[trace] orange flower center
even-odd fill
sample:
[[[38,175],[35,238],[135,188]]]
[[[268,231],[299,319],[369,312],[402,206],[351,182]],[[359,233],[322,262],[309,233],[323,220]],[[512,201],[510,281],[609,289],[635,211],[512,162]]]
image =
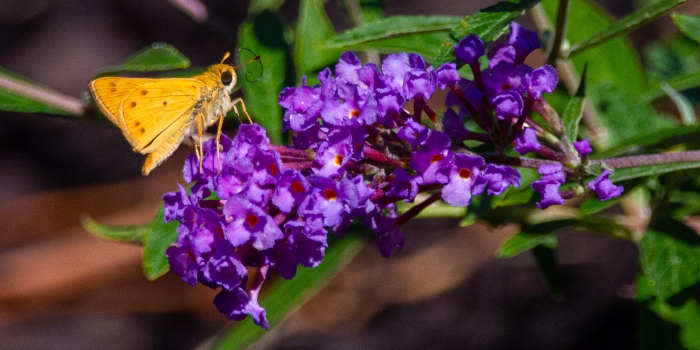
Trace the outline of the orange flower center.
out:
[[[301,182],[302,181],[297,180],[293,182],[290,187],[293,192],[298,193],[299,193],[303,192],[304,188]]]
[[[245,221],[248,226],[251,227],[251,228],[256,226],[258,222],[258,216],[254,214],[251,213],[246,216]]]
[[[322,193],[323,193],[323,196],[328,200],[334,200],[337,198],[337,194],[335,190],[331,189],[324,189]]]
[[[469,169],[465,168],[460,168],[458,173],[461,178],[468,179],[471,177],[472,173]]]

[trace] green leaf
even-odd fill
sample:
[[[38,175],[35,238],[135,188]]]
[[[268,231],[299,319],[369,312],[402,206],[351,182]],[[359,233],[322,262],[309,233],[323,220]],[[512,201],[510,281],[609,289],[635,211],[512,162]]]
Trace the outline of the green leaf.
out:
[[[538,245],[533,248],[533,255],[538,266],[545,278],[550,289],[554,295],[561,295],[561,277],[559,271],[559,265],[557,261],[555,249],[556,243],[556,239],[553,246],[542,244]]]
[[[646,232],[641,241],[641,251],[640,258],[643,269],[649,280],[653,293],[662,298],[666,299],[700,282],[700,240],[694,230],[679,222],[667,220]]]
[[[143,267],[145,276],[150,280],[155,280],[168,272],[170,267],[166,255],[167,248],[176,240],[178,223],[177,221],[173,221],[166,223],[164,220],[164,211],[162,206],[150,225],[149,231],[144,240]]]
[[[283,37],[283,27],[275,14],[269,11],[265,11],[241,23],[238,30],[238,47],[250,49],[260,57],[260,62],[255,62],[245,65],[250,59],[241,55],[237,55],[237,65],[241,66],[239,79],[249,112],[253,119],[265,128],[273,143],[280,144],[282,140],[282,111],[278,103],[279,93],[286,84],[287,70],[289,62],[288,48]],[[262,64],[262,72],[258,71]]]
[[[663,84],[662,88],[664,91],[674,103],[681,117],[681,120],[684,125],[690,125],[695,124],[696,120],[694,109],[690,101],[686,97],[679,93],[667,84]]]
[[[627,139],[635,138],[642,134],[652,134],[668,128],[677,126],[677,121],[663,115],[656,111],[648,105],[640,103],[639,98],[610,84],[597,85],[590,93],[591,98],[595,103],[598,111],[598,115],[601,122],[607,129],[609,133],[608,138],[608,147],[614,147],[626,142]]]
[[[524,232],[520,232],[506,240],[499,249],[496,254],[498,258],[507,259],[517,256],[521,253],[532,249],[543,244],[545,247],[554,248],[557,244],[557,238],[554,233],[540,234],[533,234]]]
[[[248,13],[249,15],[253,15],[262,12],[266,10],[273,11],[277,10],[284,4],[285,0],[252,0],[249,2]],[[240,33],[240,28],[239,31]]]
[[[296,30],[294,53],[294,62],[296,69],[296,78],[298,83],[301,79],[301,77],[336,61],[342,52],[341,50],[324,48],[324,42],[335,35],[335,31],[325,11],[323,0],[300,0],[299,13]]]
[[[57,95],[61,95],[57,92],[32,81],[26,78],[4,69],[0,67],[0,110],[25,113],[35,113],[67,116],[76,114],[68,108],[61,108],[42,99],[38,96],[32,97],[32,93],[19,94],[17,89],[27,90],[26,88],[43,94]],[[16,88],[10,89],[11,86]]]
[[[358,253],[364,241],[358,231],[347,235],[330,243],[322,263],[317,268],[299,268],[295,277],[290,280],[278,280],[268,291],[264,290],[261,305],[267,310],[267,317],[271,327],[275,327],[319,290],[344,266]],[[215,342],[212,348],[224,350],[244,349],[267,332],[253,323],[252,319],[248,318],[235,325],[234,329],[225,331]]]
[[[524,225],[521,232],[511,237],[504,242],[496,253],[497,257],[502,258],[511,258],[523,252],[534,248],[541,245],[551,248],[555,247],[557,243],[557,238],[555,234],[557,230],[577,224],[578,221],[573,219],[564,219],[551,221],[530,225]]]
[[[589,63],[589,69],[587,73],[587,83],[590,88],[602,82],[609,82],[622,89],[635,95],[646,92],[646,81],[642,66],[635,48],[629,39],[623,36],[607,41],[595,47],[580,53],[572,58],[573,63],[578,71],[582,71],[585,64]],[[597,5],[588,0],[571,1],[566,37],[569,42],[580,42],[597,33],[600,29],[609,27],[616,20]],[[542,4],[549,18],[556,18],[558,0],[542,0]],[[593,97],[589,96],[595,102]]]
[[[637,300],[642,303],[638,317],[638,343],[641,349],[649,350],[664,349],[700,349],[700,333],[696,331],[700,328],[700,306],[696,300],[690,298],[680,305],[671,305],[662,299],[653,297],[653,291],[650,285],[648,276],[640,275],[637,280]]]
[[[695,135],[700,133],[700,125],[694,125],[690,126],[674,126],[646,132],[628,138],[622,141],[615,146],[604,151],[597,152],[590,158],[599,159],[617,155],[629,150],[637,150],[644,147],[650,147],[661,144],[666,146],[681,143],[685,141],[694,139]]]
[[[656,1],[646,6],[619,20],[613,22],[609,27],[572,46],[570,54],[572,56],[605,42],[611,39],[625,34],[663,15],[672,9],[688,0],[663,0]]]
[[[660,175],[672,172],[700,168],[700,162],[680,162],[678,163],[674,163],[660,164],[645,166],[626,168],[616,169],[609,179],[614,182],[619,182],[639,178]]]
[[[694,88],[700,87],[700,71],[680,75],[660,83],[653,85],[643,97],[643,101],[649,102],[665,95],[665,93],[662,87],[666,84],[677,91],[681,91]]]
[[[329,39],[325,44],[326,48],[341,50],[377,50],[383,52],[393,52],[402,47],[409,52],[430,51],[426,48],[420,44],[427,44],[431,47],[439,48],[442,44],[442,40],[450,39],[448,33],[459,22],[459,18],[451,16],[393,16],[364,24],[341,33]],[[433,44],[421,43],[421,38],[440,38],[440,40],[432,40]],[[435,35],[435,32],[443,32],[443,35]],[[413,44],[414,48],[410,49]],[[431,56],[435,56],[434,52]]]
[[[183,55],[175,48],[169,44],[157,42],[128,58],[123,64],[105,69],[99,75],[111,74],[130,71],[135,72],[146,72],[168,70],[184,68],[189,67],[190,63],[189,59]]]
[[[148,233],[150,229],[150,225],[120,226],[112,226],[104,225],[86,216],[82,221],[83,228],[92,234],[96,236],[118,242],[133,243],[142,243],[145,237]]]
[[[580,205],[579,210],[580,215],[585,216],[591,215],[597,213],[614,205],[617,204],[622,197],[618,197],[616,198],[610,199],[606,201],[601,201],[597,198],[590,198],[586,200]]]
[[[587,64],[584,68],[579,86],[574,96],[573,95],[567,104],[562,117],[562,121],[564,125],[567,136],[572,142],[577,140],[578,132],[580,123],[583,113],[585,98],[585,91]]]
[[[451,30],[451,40],[444,42],[436,63],[442,63],[455,60],[453,46],[461,39],[470,34],[478,34],[486,44],[494,41],[508,31],[508,25],[523,14],[528,9],[535,5],[540,0],[513,0],[511,1],[502,1],[492,6],[485,8],[474,14],[466,16]]]
[[[674,13],[672,16],[673,21],[680,31],[684,34],[698,43],[700,43],[700,16],[683,15],[685,14]]]

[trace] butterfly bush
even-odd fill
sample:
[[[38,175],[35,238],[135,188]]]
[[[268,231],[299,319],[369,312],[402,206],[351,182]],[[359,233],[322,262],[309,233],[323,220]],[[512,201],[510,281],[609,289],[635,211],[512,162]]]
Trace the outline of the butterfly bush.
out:
[[[354,221],[374,231],[380,253],[387,258],[405,243],[400,227],[437,199],[454,206],[467,207],[475,195],[502,195],[508,188],[521,186],[521,174],[507,162],[507,152],[540,155],[539,178],[530,185],[540,194],[538,208],[562,204],[573,192],[559,189],[573,173],[561,153],[545,142],[547,130],[531,119],[532,110],[546,114],[543,93],[551,93],[559,82],[555,69],[548,65],[534,68],[523,63],[527,55],[540,46],[535,33],[513,22],[506,42],[487,49],[477,35],[468,35],[453,48],[460,65],[469,65],[473,79],[461,78],[456,63],[445,63],[436,69],[426,63],[420,55],[403,53],[388,55],[380,65],[364,64],[350,51],[342,55],[332,72],[328,67],[318,74],[318,84],[284,88],[278,102],[284,109],[284,127],[291,135],[290,146],[272,146],[263,128],[256,124],[242,125],[233,140],[222,135],[218,159],[215,141],[205,143],[202,169],[194,154],[187,159],[182,173],[189,187],[165,195],[165,221],[179,221],[177,241],[166,251],[172,270],[191,286],[199,283],[220,291],[213,301],[220,312],[237,321],[250,315],[257,324],[268,329],[265,311],[257,301],[262,285],[274,271],[286,279],[294,278],[297,266],[314,267],[322,262],[330,233],[341,236]],[[587,186],[603,200],[621,195],[623,188],[610,182],[607,169]],[[437,90],[446,90],[446,111],[441,119],[428,102]],[[476,141],[491,146],[496,156],[475,153],[464,141]],[[575,143],[576,157],[584,157],[592,151],[586,139]],[[419,203],[399,214],[397,202]]]

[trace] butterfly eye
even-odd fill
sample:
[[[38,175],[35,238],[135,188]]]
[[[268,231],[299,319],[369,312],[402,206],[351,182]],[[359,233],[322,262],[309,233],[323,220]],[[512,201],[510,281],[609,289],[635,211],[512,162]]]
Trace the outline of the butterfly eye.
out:
[[[231,72],[229,71],[224,71],[221,75],[221,82],[225,85],[229,85],[232,81],[233,78]]]

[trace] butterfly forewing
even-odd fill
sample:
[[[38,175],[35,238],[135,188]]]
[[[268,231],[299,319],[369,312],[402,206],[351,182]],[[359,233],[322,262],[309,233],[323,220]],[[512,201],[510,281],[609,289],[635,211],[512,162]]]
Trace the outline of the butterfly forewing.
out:
[[[201,81],[193,79],[154,79],[136,87],[122,100],[120,108],[124,134],[137,152],[146,153],[157,148],[165,138],[159,137],[164,131],[174,125],[183,125],[182,120],[189,121],[194,118],[192,111],[200,96]]]

